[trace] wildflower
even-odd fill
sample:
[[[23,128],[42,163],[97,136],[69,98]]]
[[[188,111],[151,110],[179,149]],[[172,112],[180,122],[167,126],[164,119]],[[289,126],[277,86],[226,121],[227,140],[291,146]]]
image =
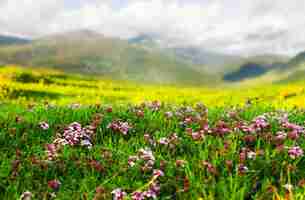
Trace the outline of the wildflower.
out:
[[[168,140],[169,139],[164,137],[159,139],[159,144],[166,145],[168,145],[170,141]]]
[[[112,107],[108,107],[107,109],[106,107],[106,112],[108,113],[112,113],[113,112],[113,108]]]
[[[161,102],[159,101],[154,101],[152,102],[148,105],[151,110],[154,111],[158,111],[161,107]]]
[[[20,196],[20,200],[31,200],[33,195],[32,194],[31,192],[27,191],[21,194],[23,195]]]
[[[116,131],[122,133],[123,135],[127,135],[128,132],[131,127],[128,123],[129,122],[114,121],[108,125],[107,128],[109,129],[113,129],[111,130]]]
[[[269,122],[268,124],[266,116],[262,115],[263,116],[259,116],[253,120],[252,124],[252,128],[253,126],[254,130],[259,131],[263,130],[265,128],[269,127]]]
[[[146,133],[145,132],[144,137],[145,142],[149,143],[149,144],[154,146],[155,145],[156,145],[154,140],[153,139],[150,134]]]
[[[84,139],[86,140],[81,140],[81,144],[79,145],[87,147],[88,149],[92,148],[92,144],[90,140],[88,139]]]
[[[164,176],[164,172],[160,170],[156,170],[156,168],[153,172],[153,176],[156,177]]]
[[[164,171],[166,167],[167,163],[165,160],[161,160],[160,163],[160,169]]]
[[[49,188],[50,188],[57,192],[59,189],[61,185],[61,182],[60,181],[55,179],[55,180],[48,181],[48,184]]]
[[[243,163],[243,161],[244,163],[247,157],[247,152],[244,150],[242,150],[239,155],[239,161]]]
[[[81,105],[77,103],[74,103],[69,106],[71,109],[78,109],[82,106]]]
[[[153,155],[152,151],[150,149],[146,148],[147,149],[140,149],[139,152],[140,158],[146,161],[153,160],[151,161],[155,161],[155,157]]]
[[[173,117],[173,113],[170,111],[166,112],[164,113],[166,114],[164,114],[167,119],[171,119]]]
[[[135,162],[139,159],[138,158],[137,156],[129,156],[128,160],[128,164],[131,168],[132,167],[137,163]]]
[[[193,124],[192,123],[193,121],[191,117],[188,117],[184,119],[183,123],[187,125]]]
[[[94,126],[90,126],[83,128],[82,128],[81,124],[77,123],[78,122],[73,122],[64,130],[63,137],[59,137],[54,140],[53,143],[61,145],[67,145],[74,146],[79,145],[84,146],[88,148],[92,148],[91,138],[90,135],[93,134],[95,128]]]
[[[19,116],[16,116],[15,121],[16,123],[20,123],[23,122],[23,118]]]
[[[299,132],[296,130],[292,130],[294,131],[289,132],[287,135],[288,138],[292,140],[297,140],[299,137]]]
[[[44,130],[48,130],[49,128],[49,124],[45,122],[40,122],[39,125],[40,128]]]
[[[158,194],[160,193],[160,186],[157,182],[153,182],[155,183],[152,183],[147,191],[143,192],[143,195],[148,198],[151,198],[156,199]]]
[[[113,200],[124,200],[124,199],[127,195],[127,193],[122,190],[123,189],[118,188],[116,189],[111,192],[113,195]]]
[[[282,186],[287,190],[290,191],[293,189],[293,185],[289,184],[286,184]]]
[[[285,140],[287,136],[288,135],[284,132],[280,132],[282,131],[278,132],[274,139],[275,142],[279,144],[283,143]]]
[[[71,124],[70,124],[65,130],[63,135],[65,140],[66,140],[69,145],[73,146],[79,143],[81,139],[83,133],[82,132],[82,128],[80,124],[76,122],[75,122]]]
[[[203,131],[198,131],[200,132],[193,132],[191,135],[193,140],[197,141],[203,139],[204,138],[204,134]]]
[[[248,170],[248,167],[243,164],[239,164],[238,167],[238,171],[240,175],[241,175],[245,174]]]
[[[133,200],[145,200],[145,197],[143,193],[139,191],[135,191],[137,192],[133,192],[131,197],[132,199]]]
[[[218,174],[216,167],[215,167],[210,163],[206,161],[203,161],[202,163],[204,167],[207,167],[205,168],[209,171],[208,172],[213,174],[216,175]]]
[[[187,162],[184,160],[176,160],[176,167],[184,167]]]
[[[138,110],[137,112],[136,110],[136,116],[140,118],[143,118],[144,116],[144,112],[142,110]]]
[[[55,145],[56,144],[47,144],[46,146],[46,150],[48,158],[48,160],[52,161],[53,160],[58,156],[57,153],[57,149]]]
[[[256,157],[256,153],[252,151],[248,151],[250,152],[247,152],[247,158],[250,159],[255,159]]]
[[[92,168],[99,172],[105,171],[104,170],[104,168],[100,162],[96,160],[91,160],[90,159],[89,164],[91,167]]]
[[[301,179],[298,183],[299,188],[300,187],[304,187],[305,185],[305,179]]]
[[[293,159],[303,156],[303,152],[304,153],[302,149],[300,147],[297,146],[289,148],[288,153],[288,155],[291,156],[289,157]]]
[[[97,200],[106,199],[105,196],[106,196],[106,192],[104,188],[100,186],[98,186],[95,191],[96,191],[95,195],[93,199],[93,200]]]
[[[256,137],[253,135],[252,135],[248,134],[250,135],[245,135],[244,138],[243,138],[246,143],[254,143],[256,141]]]
[[[282,144],[276,146],[276,150],[279,152],[283,152],[285,148],[286,147]]]
[[[220,136],[224,136],[225,134],[230,132],[231,130],[229,126],[223,121],[219,121],[216,125],[216,126],[213,131],[215,133]]]
[[[281,126],[282,124],[282,127],[288,130],[297,132],[298,133],[304,133],[304,127],[300,126],[299,125],[288,122],[287,118],[286,120],[283,120]]]

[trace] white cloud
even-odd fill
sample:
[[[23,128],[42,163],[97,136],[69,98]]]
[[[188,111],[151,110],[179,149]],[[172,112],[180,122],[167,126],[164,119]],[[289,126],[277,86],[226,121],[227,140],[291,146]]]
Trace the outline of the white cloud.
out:
[[[277,53],[294,54],[305,49],[305,1],[297,0],[236,0],[232,1],[228,0],[138,0],[125,0],[124,6],[120,7],[117,0],[98,1],[94,0],[84,1],[83,6],[71,11],[62,0],[45,0],[41,1],[27,0],[0,1],[0,31],[33,36],[39,36],[49,33],[66,31],[71,29],[86,28],[91,28],[112,36],[125,38],[140,33],[148,32],[156,34],[176,44],[188,44],[199,45],[212,50],[236,54],[242,53],[244,54]]]

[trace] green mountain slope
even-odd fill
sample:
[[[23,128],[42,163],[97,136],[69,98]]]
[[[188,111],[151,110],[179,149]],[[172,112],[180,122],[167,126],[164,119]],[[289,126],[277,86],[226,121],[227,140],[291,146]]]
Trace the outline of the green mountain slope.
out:
[[[165,55],[158,51],[151,51],[140,46],[135,46],[126,41],[114,38],[109,38],[95,32],[84,30],[61,34],[53,35],[33,41],[32,43],[25,45],[15,45],[3,48],[0,48],[0,63],[5,64],[15,64],[35,66],[40,66],[53,67],[68,72],[102,75],[115,79],[131,80],[135,81],[168,84],[200,84],[215,83],[216,79],[194,69],[194,66],[173,56]]]

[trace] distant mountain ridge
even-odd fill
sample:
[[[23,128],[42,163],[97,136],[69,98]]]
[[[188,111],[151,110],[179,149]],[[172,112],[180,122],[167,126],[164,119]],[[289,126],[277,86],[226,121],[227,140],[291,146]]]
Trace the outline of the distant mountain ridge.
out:
[[[0,34],[0,45],[7,45],[22,44],[26,44],[30,42],[30,41],[31,40],[22,38],[18,37],[5,35],[1,34],[3,35]]]
[[[163,54],[159,51],[150,51],[141,46],[131,45],[128,41],[115,38],[106,37],[102,34],[86,30],[79,30],[70,32],[51,35],[35,40],[28,44],[24,45],[15,45],[10,47],[0,48],[0,63],[9,64],[15,64],[35,66],[39,66],[54,67],[61,70],[69,72],[91,74],[105,76],[109,78],[128,80],[151,83],[170,84],[185,84],[198,85],[214,82],[216,79],[202,72],[195,70],[193,66],[175,57]]]
[[[225,54],[211,51],[199,46],[181,46],[172,44],[165,39],[149,33],[136,36],[127,40],[109,37],[93,31],[84,29],[49,35],[32,41],[13,37],[3,37],[6,41],[1,46],[1,35],[0,38],[0,65],[13,64],[34,66],[53,67],[67,72],[98,75],[114,79],[120,79],[151,83],[166,84],[197,85],[213,85],[243,82],[247,80],[254,80],[263,79],[269,81],[269,76],[272,76],[272,81],[277,82],[281,82],[305,79],[305,51],[292,58],[280,55],[261,55],[246,57]]]

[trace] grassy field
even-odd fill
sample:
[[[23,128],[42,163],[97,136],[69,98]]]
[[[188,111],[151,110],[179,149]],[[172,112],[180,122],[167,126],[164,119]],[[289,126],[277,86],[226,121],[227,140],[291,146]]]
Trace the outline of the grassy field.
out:
[[[34,199],[92,199],[96,200],[109,199],[185,199],[208,200],[244,199],[279,200],[305,199],[304,147],[305,96],[302,82],[298,83],[281,85],[236,86],[211,88],[193,88],[173,86],[140,85],[136,83],[112,81],[105,79],[84,77],[79,75],[68,75],[57,71],[23,69],[16,67],[2,67],[0,71],[0,153],[0,199],[25,199],[30,196]]]

